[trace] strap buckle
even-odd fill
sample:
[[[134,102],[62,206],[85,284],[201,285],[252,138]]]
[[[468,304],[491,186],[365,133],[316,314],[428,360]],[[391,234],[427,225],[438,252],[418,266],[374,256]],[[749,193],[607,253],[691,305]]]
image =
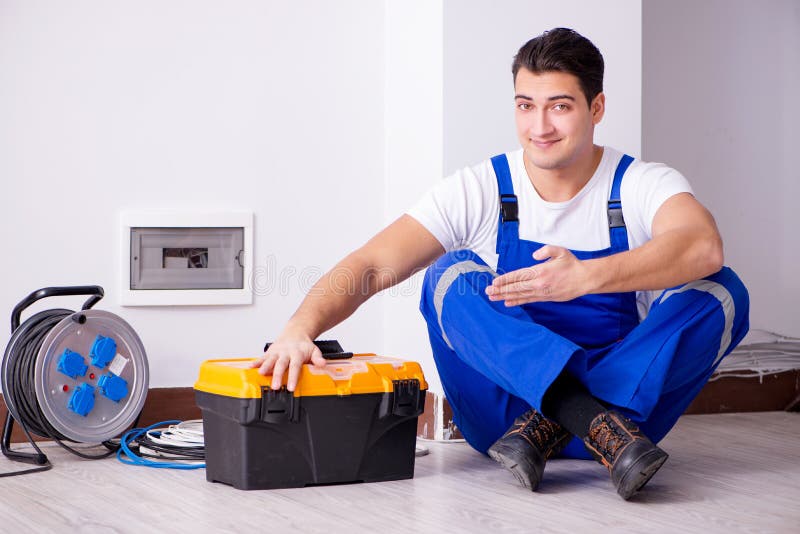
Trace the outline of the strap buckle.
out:
[[[500,194],[500,205],[502,221],[505,222],[518,222],[518,204],[516,195],[510,194]]]
[[[611,229],[625,227],[625,223],[620,200],[610,200],[608,203],[608,208],[607,212],[609,227]]]

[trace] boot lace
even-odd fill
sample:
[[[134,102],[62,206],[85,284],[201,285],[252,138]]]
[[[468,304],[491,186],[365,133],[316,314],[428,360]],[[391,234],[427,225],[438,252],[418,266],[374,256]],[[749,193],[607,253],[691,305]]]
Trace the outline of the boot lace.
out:
[[[612,464],[618,450],[625,445],[628,440],[625,434],[620,431],[617,426],[603,417],[600,423],[591,428],[588,436],[594,446],[605,458],[609,462]]]
[[[520,430],[525,435],[548,457],[553,453],[555,448],[564,441],[569,435],[561,426],[554,422],[547,419],[538,412],[534,412],[534,414]]]

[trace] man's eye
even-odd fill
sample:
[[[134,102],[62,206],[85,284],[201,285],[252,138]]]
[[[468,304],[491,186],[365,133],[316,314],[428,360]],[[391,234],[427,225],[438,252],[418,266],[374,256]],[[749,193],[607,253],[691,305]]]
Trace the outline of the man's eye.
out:
[[[522,102],[517,105],[518,109],[523,110],[521,111],[526,111],[530,110],[531,106],[529,103]]]
[[[552,108],[556,111],[566,111],[568,108],[569,107],[565,104],[557,104]]]

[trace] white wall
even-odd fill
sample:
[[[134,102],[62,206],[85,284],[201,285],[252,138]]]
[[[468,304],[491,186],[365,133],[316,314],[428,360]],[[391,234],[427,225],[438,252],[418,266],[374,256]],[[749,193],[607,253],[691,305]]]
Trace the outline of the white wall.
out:
[[[797,274],[800,261],[800,210],[796,207],[800,194],[800,135],[797,130],[800,119],[800,4],[796,0],[742,1],[710,0],[678,0],[670,2],[647,1],[643,5],[643,87],[643,143],[645,159],[667,162],[688,176],[699,199],[713,212],[725,241],[726,262],[740,274],[751,294],[751,326],[800,337],[796,304],[800,299],[800,279]]]
[[[563,0],[556,3],[539,0],[505,0],[491,3],[483,0],[446,0],[445,4],[444,33],[444,170],[446,174],[499,153],[518,148],[513,117],[513,87],[511,63],[518,49],[531,38],[553,27],[569,27],[588,37],[600,49],[605,61],[604,91],[607,98],[607,113],[596,131],[596,141],[639,156],[641,143],[641,0],[594,2],[583,0]]]
[[[259,354],[264,341],[275,336],[312,282],[344,253],[366,240],[384,221],[384,108],[384,4],[370,0],[236,1],[131,2],[3,0],[0,4],[0,223],[5,251],[0,280],[0,313],[9,314],[14,304],[31,291],[44,286],[98,283],[108,295],[97,307],[122,315],[137,331],[148,349],[152,386],[192,385],[203,358]],[[151,308],[120,308],[117,304],[117,215],[121,209],[175,208],[242,209],[255,211],[255,268],[269,269],[271,278],[259,280],[262,290],[251,306]],[[382,346],[380,303],[375,303],[333,332],[355,350],[379,351]],[[79,307],[80,299],[58,299],[35,308]],[[269,286],[282,273],[287,289]],[[1,346],[8,340],[7,326],[0,333]]]

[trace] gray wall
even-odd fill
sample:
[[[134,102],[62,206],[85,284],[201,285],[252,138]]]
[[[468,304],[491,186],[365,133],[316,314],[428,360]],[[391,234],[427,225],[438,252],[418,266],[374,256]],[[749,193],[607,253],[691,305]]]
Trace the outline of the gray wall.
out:
[[[726,262],[740,274],[751,292],[751,326],[800,337],[800,321],[795,304],[800,300],[798,265],[800,261],[800,148],[800,136],[796,129],[800,119],[800,3],[795,0],[744,1],[716,0],[678,0],[669,2],[643,1],[643,158],[666,162],[684,173],[690,180],[698,197],[714,214],[725,241]]]
[[[556,10],[551,3],[543,0],[506,0],[495,2],[480,0],[447,0],[444,4],[444,172],[449,174],[464,166],[474,164],[495,154],[519,148],[514,125],[513,83],[510,63],[520,46],[543,31],[559,26],[570,27],[591,39],[603,53],[606,63],[605,89],[607,109],[605,117],[596,130],[596,142],[614,146],[633,155],[639,155],[641,146],[641,0],[620,0],[612,3],[581,0],[560,0]]]

